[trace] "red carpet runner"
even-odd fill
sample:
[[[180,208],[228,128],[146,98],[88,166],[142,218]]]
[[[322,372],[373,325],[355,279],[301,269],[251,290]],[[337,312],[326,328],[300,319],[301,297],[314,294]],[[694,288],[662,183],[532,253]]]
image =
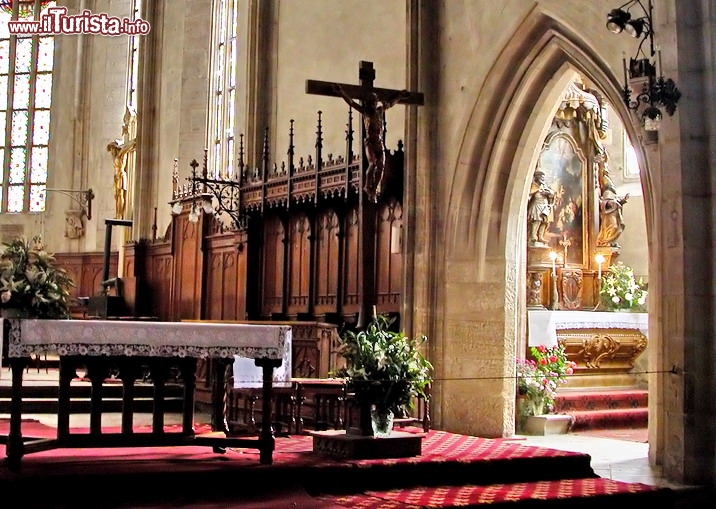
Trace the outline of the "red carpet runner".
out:
[[[485,439],[432,430],[423,441],[422,454],[418,457],[381,460],[338,460],[312,453],[312,436],[293,436],[277,439],[273,465],[260,465],[256,450],[230,450],[225,454],[214,454],[210,448],[197,446],[99,449],[58,449],[24,456],[20,473],[12,474],[0,464],[0,493],[29,493],[34,503],[23,507],[77,507],[77,493],[89,485],[99,493],[111,493],[112,500],[100,507],[159,507],[160,503],[176,502],[175,507],[185,507],[180,501],[190,499],[195,500],[207,495],[240,501],[242,497],[271,496],[289,483],[300,486],[316,500],[316,507],[338,507],[374,509],[471,507],[519,503],[520,507],[594,507],[623,499],[631,503],[658,500],[660,507],[671,507],[671,491],[634,483],[626,483],[599,478],[592,471],[589,455],[524,445],[518,440]],[[36,422],[23,422],[23,436],[52,436],[55,430]],[[0,420],[0,434],[7,434],[7,421]],[[197,426],[197,432],[206,431],[206,426]],[[4,445],[0,445],[0,457],[4,457]],[[144,426],[138,432],[150,430]]]

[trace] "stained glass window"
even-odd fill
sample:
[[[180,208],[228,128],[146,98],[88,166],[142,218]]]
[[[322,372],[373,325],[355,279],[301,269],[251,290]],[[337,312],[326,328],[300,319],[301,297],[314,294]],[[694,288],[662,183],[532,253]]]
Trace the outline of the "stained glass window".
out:
[[[34,21],[44,8],[55,6],[56,1],[37,0],[20,2],[13,0],[11,7],[9,2],[7,8],[0,11],[0,123],[4,128],[4,142],[0,150],[2,191],[0,195],[0,213],[44,212],[47,179],[50,112],[54,50],[54,36],[46,34],[10,34],[9,22],[15,20]]]
[[[209,166],[213,171],[215,177],[230,178],[234,176],[234,161],[236,156],[234,139],[235,135],[236,92],[237,24],[238,0],[215,0],[214,5],[215,10],[214,19],[211,88],[213,99],[209,101],[211,106],[210,111],[209,146],[214,146],[209,155],[210,159]]]

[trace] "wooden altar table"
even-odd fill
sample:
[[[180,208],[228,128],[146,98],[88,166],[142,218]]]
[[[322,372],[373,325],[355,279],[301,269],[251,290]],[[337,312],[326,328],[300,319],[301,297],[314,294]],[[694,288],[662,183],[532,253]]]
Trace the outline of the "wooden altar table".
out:
[[[225,378],[236,356],[253,359],[263,372],[262,391],[265,416],[269,413],[274,369],[290,356],[291,327],[280,325],[225,324],[219,323],[86,320],[30,320],[0,319],[12,374],[12,396],[9,434],[0,438],[6,445],[6,461],[9,469],[19,469],[22,457],[26,454],[58,448],[133,447],[200,445],[212,446],[216,452],[223,452],[228,447],[259,449],[260,464],[271,464],[275,442],[270,420],[265,419],[258,437],[228,437],[224,410]],[[58,354],[60,361],[60,373],[56,438],[49,439],[22,437],[23,373],[32,355]],[[212,412],[212,434],[196,435],[194,431],[194,412],[197,359],[217,359],[219,366],[214,370]],[[91,383],[90,433],[70,433],[70,394],[71,382],[80,367],[85,367]],[[122,424],[120,432],[104,433],[101,424],[103,383],[111,376],[120,379],[123,387]],[[135,433],[133,429],[133,389],[137,380],[151,380],[154,387],[152,433]],[[183,382],[184,389],[181,431],[176,432],[164,431],[164,404],[165,386],[168,379]]]

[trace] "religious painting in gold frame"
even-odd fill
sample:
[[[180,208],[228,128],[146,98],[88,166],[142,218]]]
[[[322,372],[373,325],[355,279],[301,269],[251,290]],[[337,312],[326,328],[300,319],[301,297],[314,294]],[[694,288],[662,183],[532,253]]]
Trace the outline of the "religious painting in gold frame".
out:
[[[545,239],[563,258],[565,244],[567,244],[567,257],[565,265],[573,265],[584,266],[587,246],[586,237],[588,212],[584,210],[587,202],[586,191],[586,158],[574,139],[570,134],[558,131],[550,133],[545,140],[539,158],[539,166],[545,170],[548,185],[555,190],[555,202]]]

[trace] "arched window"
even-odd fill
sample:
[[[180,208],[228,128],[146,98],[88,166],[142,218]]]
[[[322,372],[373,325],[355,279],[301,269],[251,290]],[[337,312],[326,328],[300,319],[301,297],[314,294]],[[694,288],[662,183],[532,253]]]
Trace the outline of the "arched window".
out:
[[[214,177],[230,178],[234,176],[234,162],[236,155],[235,138],[236,95],[237,71],[236,67],[237,53],[237,21],[238,0],[215,0],[213,31],[211,87],[212,100],[210,104],[209,127],[208,131],[210,152],[209,157],[209,167],[214,170]]]
[[[0,213],[44,212],[47,182],[48,153],[54,45],[54,36],[47,34],[11,34],[9,22],[16,20],[27,21],[37,20],[42,9],[55,5],[56,1],[36,0],[0,0],[0,125],[4,126],[4,142],[0,149],[2,189],[0,196]]]

